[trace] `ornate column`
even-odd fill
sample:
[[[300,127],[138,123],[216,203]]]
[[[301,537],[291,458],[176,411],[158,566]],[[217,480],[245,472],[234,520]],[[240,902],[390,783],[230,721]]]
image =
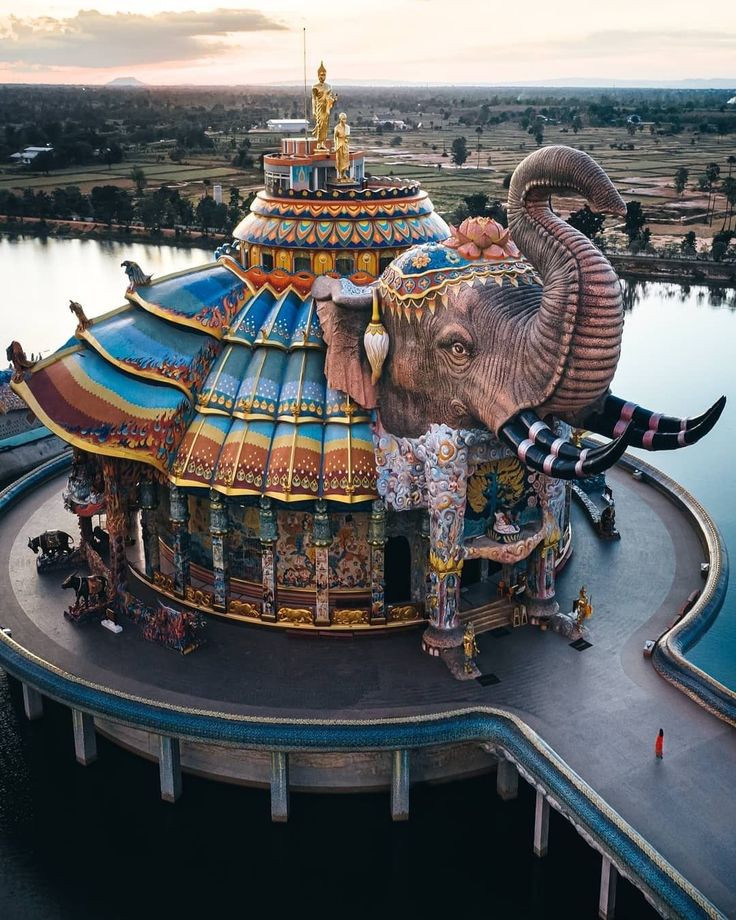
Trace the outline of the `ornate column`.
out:
[[[211,537],[214,583],[213,587],[214,601],[214,608],[223,611],[227,609],[229,598],[229,582],[225,542],[229,530],[228,511],[223,496],[215,490],[210,490],[210,533]]]
[[[313,519],[313,526],[312,543],[315,548],[316,604],[315,626],[330,626],[329,597],[329,549],[332,539],[329,517],[326,502],[322,500],[318,500],[315,505],[315,511]]]
[[[421,549],[421,555],[413,569],[413,578],[416,571],[417,587],[417,594],[413,599],[425,608],[423,612],[427,613],[426,609],[429,592],[429,558],[430,536],[430,523],[429,514],[425,511],[421,511],[419,543]]]
[[[148,579],[153,579],[154,573],[160,570],[160,557],[158,529],[156,515],[156,510],[158,506],[158,489],[155,479],[149,474],[142,478],[140,484],[141,526],[144,555],[145,573]]]
[[[460,581],[464,558],[463,534],[468,474],[468,442],[473,438],[470,432],[452,430],[446,425],[433,425],[425,437],[420,456],[424,462],[430,519],[430,579],[428,604],[429,624],[422,638],[423,650],[436,657],[444,650],[462,645],[463,631],[458,619]]]
[[[110,568],[116,590],[123,586],[126,580],[125,539],[127,531],[127,517],[125,503],[125,491],[122,481],[122,465],[117,459],[105,457],[102,462],[106,501],[106,520],[110,543]]]
[[[543,623],[560,609],[555,597],[556,573],[555,569],[557,545],[561,537],[559,525],[564,508],[565,498],[565,481],[553,479],[541,473],[529,477],[532,487],[539,497],[539,503],[543,516],[545,531],[544,539],[528,558],[527,567],[527,584],[525,594],[529,621],[536,624]]]
[[[182,489],[173,484],[169,486],[170,492],[170,521],[173,538],[174,585],[176,594],[183,596],[190,583],[190,549],[188,497]]]
[[[384,502],[380,499],[373,502],[369,524],[368,541],[370,548],[371,609],[370,614],[370,625],[378,625],[385,624],[387,620],[385,605],[385,584],[384,569],[386,534],[386,507]]]
[[[259,523],[262,559],[262,575],[263,593],[262,612],[261,617],[263,621],[275,622],[277,618],[277,608],[275,566],[275,546],[278,536],[275,514],[271,506],[271,499],[267,497],[261,497],[260,505]]]

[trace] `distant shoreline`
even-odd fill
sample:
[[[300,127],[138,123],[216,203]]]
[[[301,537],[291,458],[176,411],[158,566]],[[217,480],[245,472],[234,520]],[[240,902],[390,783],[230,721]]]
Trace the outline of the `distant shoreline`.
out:
[[[110,229],[106,224],[47,219],[44,224],[40,218],[25,218],[22,222],[9,220],[0,214],[0,234],[7,237],[26,236],[40,238],[65,239],[83,239],[161,245],[185,248],[214,249],[219,243],[230,240],[229,235],[215,234],[204,236],[192,233],[176,235],[175,231],[167,228],[155,233],[135,228],[126,231],[122,226],[113,225]],[[619,274],[638,279],[700,284],[712,284],[736,286],[736,261],[717,262],[694,259],[679,259],[653,255],[609,253],[605,256]]]
[[[25,236],[39,238],[66,239],[85,239],[97,241],[112,241],[126,243],[144,243],[189,248],[213,249],[219,244],[230,239],[229,235],[212,233],[205,236],[198,231],[176,234],[175,229],[163,228],[157,233],[134,227],[127,229],[119,225],[108,227],[105,223],[25,217],[22,221],[10,219],[0,214],[0,233],[7,237]]]

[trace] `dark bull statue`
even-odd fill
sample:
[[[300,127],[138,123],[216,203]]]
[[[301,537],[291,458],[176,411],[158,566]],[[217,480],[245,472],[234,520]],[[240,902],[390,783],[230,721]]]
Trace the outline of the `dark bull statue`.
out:
[[[89,607],[91,599],[96,604],[103,604],[107,598],[108,581],[106,577],[97,575],[87,576],[82,576],[75,573],[67,577],[61,586],[63,589],[74,588],[76,595],[74,607],[80,606],[83,602],[85,607]]]
[[[67,554],[72,550],[74,542],[72,537],[63,531],[55,530],[53,531],[47,531],[33,538],[28,538],[28,547],[37,555],[40,549],[42,556],[56,557]]]
[[[312,289],[328,348],[325,368],[329,384],[346,392],[365,408],[379,407],[382,425],[393,435],[418,438],[435,422],[456,429],[490,429],[529,468],[564,480],[599,473],[617,461],[628,445],[651,450],[674,449],[694,443],[710,431],[723,411],[725,396],[699,417],[688,419],[665,416],[614,396],[609,389],[619,360],[623,327],[622,294],[618,277],[598,247],[551,210],[551,194],[571,194],[584,199],[597,211],[623,218],[627,207],[602,169],[585,152],[554,145],[534,152],[518,166],[511,180],[508,201],[508,224],[513,242],[540,278],[522,284],[490,279],[494,265],[473,261],[472,252],[462,264],[463,282],[450,281],[421,303],[417,292],[430,275],[433,261],[441,255],[433,244],[416,247],[397,259],[399,265],[416,266],[411,293],[392,285],[392,268],[371,286],[361,288],[327,276],[318,277]],[[614,439],[602,447],[581,449],[552,430],[556,419]],[[380,352],[369,339],[370,332],[384,337]],[[466,278],[477,263],[475,278]]]

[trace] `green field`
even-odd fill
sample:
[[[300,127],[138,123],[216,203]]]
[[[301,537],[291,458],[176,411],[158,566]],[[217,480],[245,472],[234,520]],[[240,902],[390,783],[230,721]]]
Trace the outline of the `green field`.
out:
[[[697,189],[697,178],[710,162],[718,162],[725,176],[726,158],[736,152],[730,136],[686,133],[661,137],[645,127],[631,136],[624,127],[584,128],[577,134],[558,125],[546,124],[543,144],[566,144],[588,151],[606,170],[625,199],[641,201],[654,233],[678,235],[694,229],[699,236],[710,237],[714,229],[692,219],[706,210],[707,196]],[[435,122],[442,130],[423,128],[379,136],[372,129],[353,128],[352,147],[366,152],[368,172],[378,175],[392,175],[419,180],[429,193],[437,209],[447,217],[465,195],[483,191],[493,198],[505,199],[504,179],[537,144],[534,139],[514,121],[485,127],[479,138],[475,127],[446,123],[438,113]],[[8,168],[0,174],[0,188],[18,192],[26,188],[49,191],[61,186],[78,186],[87,194],[94,185],[112,184],[132,189],[131,170],[138,166],[144,170],[149,191],[165,184],[178,188],[183,196],[201,198],[208,184],[221,183],[226,197],[230,187],[237,186],[244,194],[261,186],[260,154],[278,149],[278,136],[264,131],[218,138],[218,146],[212,153],[187,155],[183,163],[171,162],[167,149],[157,145],[129,152],[126,160],[109,168],[103,165],[59,170],[46,175],[26,169]],[[245,170],[230,166],[233,151],[247,137],[255,166]],[[462,169],[453,166],[450,155],[452,140],[464,134],[470,155]],[[683,196],[676,195],[672,180],[678,167],[688,168],[691,177]],[[716,208],[715,227],[725,202],[721,196]],[[612,144],[634,144],[634,150],[612,149]],[[399,146],[390,145],[393,136],[402,138]],[[425,125],[432,118],[425,113]]]

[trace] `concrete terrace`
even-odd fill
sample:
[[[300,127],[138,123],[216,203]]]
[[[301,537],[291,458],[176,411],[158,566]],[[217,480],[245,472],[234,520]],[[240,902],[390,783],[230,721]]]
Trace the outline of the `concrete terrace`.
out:
[[[43,485],[6,514],[0,533],[0,626],[10,626],[15,640],[39,657],[91,682],[156,701],[218,712],[299,718],[382,719],[490,705],[517,715],[533,728],[596,792],[727,916],[736,915],[736,797],[732,794],[736,767],[736,733],[659,677],[641,652],[645,639],[656,637],[670,622],[691,591],[700,586],[701,544],[687,520],[663,495],[619,469],[608,475],[616,497],[620,543],[599,542],[576,507],[573,516],[575,553],[559,581],[558,601],[567,608],[584,582],[596,608],[590,624],[591,647],[579,653],[558,635],[526,627],[502,636],[480,635],[480,672],[496,674],[500,683],[483,687],[477,681],[456,682],[441,662],[421,654],[418,631],[351,641],[323,638],[307,642],[274,630],[218,621],[208,623],[208,645],[187,658],[143,640],[137,627],[123,620],[124,632],[117,637],[94,625],[72,626],[61,615],[72,596],[60,590],[60,573],[38,577],[26,538],[55,526],[75,533],[76,522],[61,506],[62,477]],[[654,759],[654,740],[659,726],[665,729],[665,759]]]

